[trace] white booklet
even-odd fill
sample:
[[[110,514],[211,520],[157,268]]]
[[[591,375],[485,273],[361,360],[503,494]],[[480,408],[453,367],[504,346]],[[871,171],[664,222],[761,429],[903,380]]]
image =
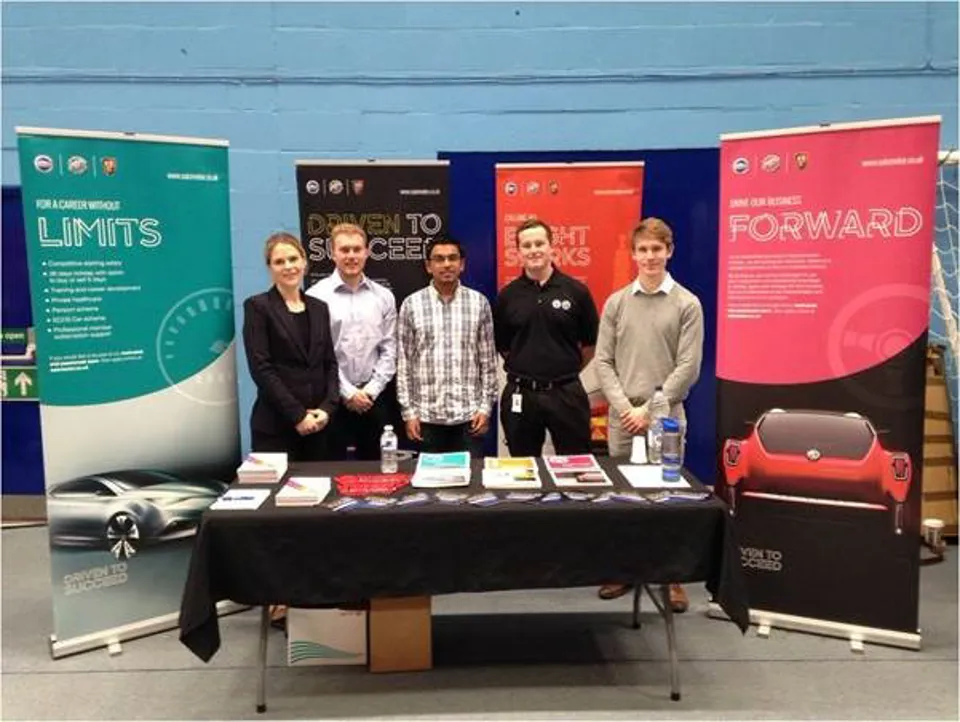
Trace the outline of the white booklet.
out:
[[[287,471],[288,457],[287,453],[263,452],[252,452],[246,457],[237,471],[237,478],[240,483],[271,483],[279,481]]]
[[[618,470],[633,488],[644,489],[685,488],[691,488],[689,484],[682,475],[677,481],[664,481],[662,477],[662,465],[618,465]]]
[[[329,493],[331,488],[331,477],[312,477],[298,476],[289,478],[276,494],[275,501],[276,506],[311,506],[316,505],[323,501]]]
[[[443,488],[468,486],[471,479],[470,454],[466,451],[460,452],[436,453],[424,453],[419,456],[417,468],[411,479],[411,486],[417,488]]]
[[[232,488],[227,491],[210,505],[209,509],[218,511],[225,510],[254,510],[260,507],[264,501],[271,494],[271,489],[266,489]]]

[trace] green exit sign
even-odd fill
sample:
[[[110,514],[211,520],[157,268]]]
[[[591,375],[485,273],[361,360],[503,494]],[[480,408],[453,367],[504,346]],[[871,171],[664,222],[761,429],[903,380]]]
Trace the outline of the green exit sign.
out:
[[[37,371],[36,367],[3,367],[0,377],[0,395],[3,401],[25,401],[38,399]]]
[[[26,345],[28,336],[27,334],[27,330],[22,328],[2,328],[2,343],[16,345]]]

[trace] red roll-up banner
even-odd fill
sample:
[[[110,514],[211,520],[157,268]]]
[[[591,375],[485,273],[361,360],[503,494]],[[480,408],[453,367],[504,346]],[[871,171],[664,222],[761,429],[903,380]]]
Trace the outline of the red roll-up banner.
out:
[[[522,272],[515,237],[517,228],[527,219],[535,216],[550,224],[553,235],[554,264],[565,273],[585,283],[590,290],[599,312],[613,291],[631,282],[635,275],[629,244],[630,231],[640,221],[644,172],[643,162],[596,163],[496,164],[497,265],[499,290]],[[590,364],[581,376],[593,402],[593,437],[599,450],[605,449],[606,429],[606,408]]]
[[[939,118],[929,117],[722,136],[721,141],[721,184],[717,346],[719,487],[737,517],[752,609],[772,623],[828,633],[846,635],[855,627],[865,639],[917,647],[918,573],[926,338],[928,328]]]

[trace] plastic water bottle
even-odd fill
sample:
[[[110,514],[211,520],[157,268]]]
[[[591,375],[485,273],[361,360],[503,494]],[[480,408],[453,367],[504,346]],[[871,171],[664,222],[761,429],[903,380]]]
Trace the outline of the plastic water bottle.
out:
[[[392,425],[385,425],[380,441],[381,461],[381,473],[392,474],[398,472],[398,440]]]
[[[661,463],[662,420],[669,416],[670,410],[669,402],[663,391],[661,386],[657,386],[649,404],[650,423],[647,432],[647,453],[649,462],[655,464]]]
[[[676,482],[681,478],[682,457],[682,440],[680,432],[680,425],[677,419],[670,417],[664,417],[661,422],[662,429],[661,448],[662,480],[666,482]]]

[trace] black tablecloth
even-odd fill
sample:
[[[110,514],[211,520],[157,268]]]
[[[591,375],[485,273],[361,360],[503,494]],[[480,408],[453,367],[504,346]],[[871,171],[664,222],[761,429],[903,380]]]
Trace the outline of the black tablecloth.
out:
[[[730,517],[719,499],[646,504],[612,501],[503,502],[487,507],[433,503],[414,507],[332,511],[324,507],[276,508],[272,495],[257,511],[206,511],[198,530],[180,611],[180,641],[207,662],[221,646],[215,604],[222,599],[253,605],[281,603],[297,607],[324,607],[372,598],[515,589],[573,587],[622,581],[652,583],[705,581],[714,598],[743,631],[749,625],[746,592]],[[378,472],[377,462],[292,464],[291,474],[319,476]],[[625,460],[599,458],[618,489],[630,489],[615,467]],[[483,492],[477,461],[470,492]],[[540,460],[545,493],[553,488]],[[704,488],[687,473],[688,480],[698,489]]]

